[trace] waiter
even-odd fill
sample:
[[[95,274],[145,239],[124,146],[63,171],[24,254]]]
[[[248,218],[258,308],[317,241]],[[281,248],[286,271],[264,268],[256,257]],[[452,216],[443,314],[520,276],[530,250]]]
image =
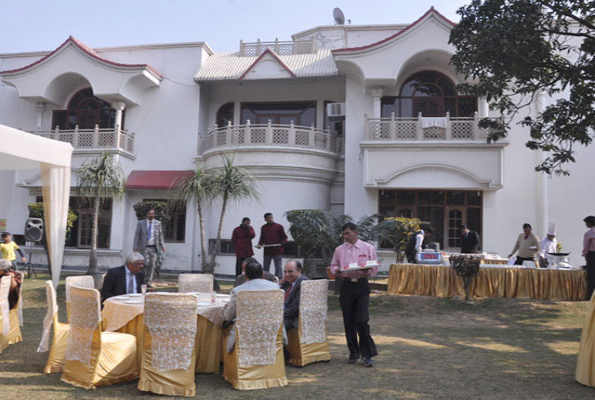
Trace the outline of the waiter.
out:
[[[343,278],[340,293],[340,303],[343,316],[345,333],[349,352],[348,363],[354,364],[362,357],[364,367],[373,367],[374,364],[372,358],[377,355],[376,347],[370,333],[369,320],[369,301],[370,289],[368,278],[375,275],[377,271],[376,267],[365,270],[342,272],[341,269],[349,266],[349,264],[356,263],[361,266],[372,260],[378,260],[374,247],[358,238],[357,226],[349,221],[342,228],[344,243],[336,248],[331,263],[331,271],[335,276]]]
[[[540,245],[540,254],[539,252],[540,260],[540,266],[544,266],[544,267],[548,265],[547,256],[548,253],[556,253],[557,251],[556,226],[553,222],[548,224],[548,229],[546,237],[541,240]]]
[[[467,253],[474,254],[478,253],[479,243],[479,237],[478,233],[469,229],[466,225],[461,225],[461,253]]]

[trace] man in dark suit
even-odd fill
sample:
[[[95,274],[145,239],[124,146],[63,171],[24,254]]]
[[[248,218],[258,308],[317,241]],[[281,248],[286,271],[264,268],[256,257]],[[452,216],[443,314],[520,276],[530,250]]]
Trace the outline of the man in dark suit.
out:
[[[145,258],[147,265],[146,281],[142,283],[148,284],[148,287],[152,287],[151,283],[153,279],[159,257],[161,253],[166,251],[161,222],[154,218],[156,214],[154,209],[150,209],[146,215],[146,219],[139,221],[135,231],[133,245],[133,251],[141,253]]]
[[[284,313],[284,323],[286,330],[292,329],[298,327],[298,320],[300,299],[301,287],[301,281],[309,279],[303,273],[303,269],[301,263],[296,260],[289,260],[284,267],[284,278],[279,282],[281,289],[285,290]]]
[[[461,253],[469,253],[474,254],[478,253],[479,243],[479,237],[478,233],[469,229],[466,225],[461,225]]]
[[[141,285],[144,281],[144,274],[143,270],[145,261],[144,255],[134,252],[127,258],[125,265],[109,269],[105,277],[101,291],[103,301],[111,297],[121,295],[142,292]]]

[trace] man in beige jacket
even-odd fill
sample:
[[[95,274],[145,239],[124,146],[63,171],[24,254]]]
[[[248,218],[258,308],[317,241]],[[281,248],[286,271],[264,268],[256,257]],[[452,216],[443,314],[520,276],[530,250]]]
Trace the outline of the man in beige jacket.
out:
[[[532,233],[532,228],[530,224],[526,223],[523,226],[523,233],[519,235],[514,247],[510,254],[508,258],[512,257],[518,249],[518,254],[514,265],[523,265],[523,261],[534,261],[536,255],[539,251],[540,247],[540,239],[536,235]]]

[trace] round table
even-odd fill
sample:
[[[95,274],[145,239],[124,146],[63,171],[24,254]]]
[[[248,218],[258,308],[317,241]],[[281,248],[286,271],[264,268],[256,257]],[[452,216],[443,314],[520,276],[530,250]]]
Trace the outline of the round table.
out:
[[[222,359],[223,343],[223,334],[221,326],[224,320],[224,308],[231,296],[221,294],[192,292],[198,297],[196,349],[196,373],[218,373],[220,369],[220,363]],[[102,311],[103,327],[104,331],[134,334],[137,339],[137,357],[140,365],[142,350],[144,325],[143,321],[144,303],[144,295],[125,295],[108,298],[104,303],[104,307]]]

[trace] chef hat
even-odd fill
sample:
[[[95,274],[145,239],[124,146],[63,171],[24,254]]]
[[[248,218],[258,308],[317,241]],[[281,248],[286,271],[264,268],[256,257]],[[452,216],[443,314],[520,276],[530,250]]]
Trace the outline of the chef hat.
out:
[[[556,235],[556,224],[554,223],[549,223],[548,226],[547,234],[550,235]]]

